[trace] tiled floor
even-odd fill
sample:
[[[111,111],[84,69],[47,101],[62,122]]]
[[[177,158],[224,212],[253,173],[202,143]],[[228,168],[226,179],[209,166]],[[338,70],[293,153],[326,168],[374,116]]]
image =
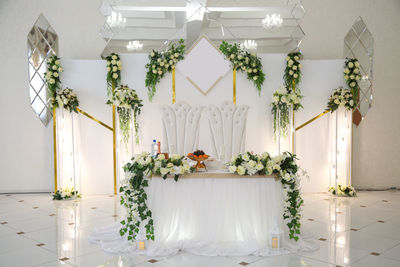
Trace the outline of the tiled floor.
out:
[[[302,229],[304,237],[315,237],[321,248],[313,253],[303,253],[269,257],[204,257],[182,253],[170,257],[152,258],[142,256],[114,255],[102,252],[98,246],[89,244],[87,237],[93,227],[109,225],[123,216],[117,196],[86,196],[76,201],[52,201],[50,194],[0,194],[0,267],[16,266],[20,267],[29,266],[151,266],[191,267],[230,266],[352,266],[400,266],[400,191],[374,191],[372,192],[360,192],[358,198],[334,198],[324,194],[304,194],[305,204],[303,210]]]

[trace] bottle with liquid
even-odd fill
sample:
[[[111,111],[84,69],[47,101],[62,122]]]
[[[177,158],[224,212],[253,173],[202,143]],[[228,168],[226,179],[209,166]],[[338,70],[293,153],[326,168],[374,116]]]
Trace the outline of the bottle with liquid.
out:
[[[154,157],[157,155],[158,146],[156,140],[154,139],[151,145],[151,156]]]

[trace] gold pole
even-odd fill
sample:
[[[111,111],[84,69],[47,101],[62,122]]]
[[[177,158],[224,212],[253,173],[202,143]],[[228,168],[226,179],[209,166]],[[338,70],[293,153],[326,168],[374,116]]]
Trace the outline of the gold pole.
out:
[[[113,128],[112,126],[113,134],[113,166],[114,184],[114,195],[117,195],[117,172],[116,147],[116,108],[114,104],[112,107],[112,120]],[[112,91],[116,90],[115,89],[115,85],[113,82],[112,87]]]
[[[233,104],[236,104],[236,69],[234,66],[233,71]]]
[[[175,68],[173,68],[172,71],[172,104],[175,104],[176,100],[176,96],[175,83]]]
[[[295,131],[297,131],[304,127],[315,120],[323,116],[328,113],[329,113],[329,110],[327,110],[319,114],[303,124],[297,127],[296,127]]]
[[[295,148],[295,117],[294,106],[292,106],[292,154],[294,154]],[[296,89],[296,84],[294,79],[292,82],[293,90],[294,93]]]
[[[108,129],[112,131],[113,130],[112,127],[111,127],[99,120],[95,118],[89,114],[79,108],[77,108],[77,111],[82,114],[96,122]]]
[[[57,109],[53,108],[53,136],[54,154],[54,192],[56,192],[58,188],[57,180],[57,140],[56,123],[56,110]]]

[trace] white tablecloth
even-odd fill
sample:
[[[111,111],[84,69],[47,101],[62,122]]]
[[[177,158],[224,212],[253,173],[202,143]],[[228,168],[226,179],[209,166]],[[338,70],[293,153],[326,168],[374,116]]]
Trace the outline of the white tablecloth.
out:
[[[300,239],[297,243],[288,239],[287,228],[282,218],[283,200],[283,192],[281,182],[271,177],[262,178],[258,177],[254,178],[249,177],[239,178],[235,175],[230,178],[213,177],[212,174],[207,174],[207,178],[182,178],[177,182],[170,178],[164,180],[159,177],[154,177],[150,180],[148,190],[148,206],[152,210],[155,230],[155,241],[148,242],[146,251],[138,252],[136,248],[119,236],[119,223],[115,224],[109,227],[95,230],[90,237],[91,241],[101,244],[102,248],[109,252],[126,252],[141,253],[154,256],[170,255],[176,253],[180,250],[195,254],[211,256],[219,255],[224,256],[266,255],[287,253],[291,251],[308,250],[316,249],[315,245],[310,244]],[[270,242],[271,232],[276,225],[283,232],[282,249],[278,251],[270,249]]]

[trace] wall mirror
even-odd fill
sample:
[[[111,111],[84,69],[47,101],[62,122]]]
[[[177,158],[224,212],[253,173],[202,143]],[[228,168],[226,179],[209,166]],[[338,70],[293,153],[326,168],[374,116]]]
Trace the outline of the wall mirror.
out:
[[[45,74],[47,66],[47,58],[52,55],[56,55],[58,51],[58,36],[45,17],[41,14],[32,27],[27,36],[28,52],[28,62],[29,84],[30,103],[35,113],[46,127],[53,116],[48,103],[49,99],[46,82],[45,81]]]

